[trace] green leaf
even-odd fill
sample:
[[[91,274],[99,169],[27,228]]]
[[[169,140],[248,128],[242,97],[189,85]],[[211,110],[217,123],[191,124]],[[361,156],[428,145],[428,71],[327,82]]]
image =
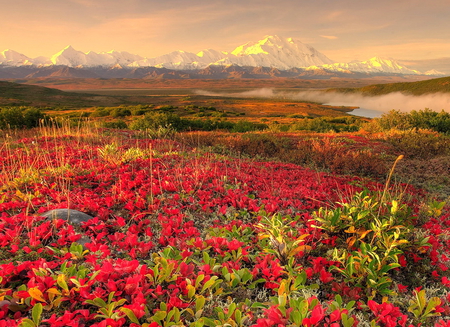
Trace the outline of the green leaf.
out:
[[[179,309],[175,307],[175,308],[171,310],[176,312],[174,314],[175,322],[178,323],[180,321],[181,313]]]
[[[57,284],[63,289],[67,291],[69,290],[68,286],[65,280],[65,275],[63,274],[59,274],[57,277]]]
[[[309,311],[309,306],[307,301],[306,300],[302,300],[299,306],[299,310],[302,316],[302,317],[306,317]]]
[[[121,299],[119,300],[115,302],[114,302],[116,307],[121,306],[128,300],[125,299]]]
[[[241,325],[242,317],[242,312],[240,310],[236,309],[234,313],[236,323],[239,325]]]
[[[43,309],[43,307],[41,303],[36,303],[33,307],[32,312],[32,316],[34,323],[38,326],[40,323],[41,316]]]
[[[83,250],[83,246],[80,244],[76,242],[73,242],[70,247],[69,250],[71,253],[76,254],[82,254]]]
[[[120,311],[124,312],[129,319],[134,323],[136,324],[140,324],[139,321],[136,316],[132,310],[128,308],[123,307],[119,309],[121,310]]]
[[[169,322],[172,320],[172,316],[173,318],[176,312],[175,311],[176,308],[174,308],[170,310],[167,314],[166,321]]]
[[[153,320],[157,322],[160,322],[166,318],[167,314],[167,312],[165,311],[158,311],[150,318]]]
[[[213,320],[209,318],[203,317],[199,320],[199,321],[206,325],[210,327],[214,327],[218,326],[218,323],[217,323]]]
[[[347,314],[343,313],[342,313],[341,317],[341,321],[343,325],[343,327],[352,327],[354,323],[354,318],[348,316]]]
[[[200,274],[196,279],[195,284],[195,288],[197,289],[202,281],[204,280],[205,276],[204,274]]]
[[[255,309],[267,309],[267,306],[262,303],[258,302],[255,302],[251,304],[250,308]]]
[[[438,297],[434,297],[430,299],[424,313],[423,312],[423,316],[431,316],[438,315],[438,313],[432,314],[430,313],[435,310],[437,306],[441,305],[441,301]]]
[[[226,317],[227,320],[231,317],[236,309],[237,306],[234,302],[230,304],[228,309],[228,313]]]
[[[218,277],[216,276],[212,276],[210,280],[209,280],[204,284],[202,289],[201,292],[202,293],[207,289],[211,287],[215,284]]]
[[[202,309],[203,309],[203,308],[205,304],[206,300],[204,296],[200,295],[200,297],[199,295],[195,302],[195,306],[196,312],[197,312]]]
[[[290,314],[290,320],[294,322],[297,326],[301,326],[302,322],[302,316],[298,310],[293,310]]]
[[[350,301],[346,306],[345,308],[350,312],[354,305],[355,305],[356,301]]]
[[[82,286],[80,282],[76,279],[74,278],[70,278],[70,281],[74,284],[79,288],[83,287]]]
[[[111,302],[114,296],[115,292],[110,292],[110,294],[108,296],[108,303],[112,303]]]
[[[26,318],[21,321],[21,323],[17,326],[22,327],[37,327],[37,325],[31,320],[27,318]]]

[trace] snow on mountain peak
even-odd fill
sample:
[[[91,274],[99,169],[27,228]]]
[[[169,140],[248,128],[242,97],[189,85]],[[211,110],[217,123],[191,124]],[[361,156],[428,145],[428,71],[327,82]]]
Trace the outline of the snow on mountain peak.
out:
[[[103,52],[99,53],[92,51],[85,53],[76,50],[71,46],[67,46],[66,48],[54,55],[51,59],[52,63],[56,65],[63,65],[71,67],[80,67],[113,66],[117,64],[121,66],[127,66],[137,61],[144,59],[144,58],[138,55],[134,55],[127,52],[122,52],[113,50],[108,52]]]
[[[331,71],[345,71],[367,73],[382,73],[405,74],[420,74],[418,71],[410,69],[406,67],[402,66],[392,59],[383,58],[379,57],[373,57],[364,61],[354,61],[347,63],[337,63],[322,65],[321,68]]]
[[[0,52],[0,64],[16,66],[23,65],[30,65],[31,63],[31,58],[28,57],[20,53],[10,49],[3,50],[5,51]]]
[[[377,57],[371,58],[365,61],[355,61],[348,63],[335,63],[316,49],[293,38],[285,38],[275,35],[269,35],[258,41],[251,42],[238,46],[230,53],[210,49],[206,49],[196,53],[179,50],[153,58],[148,58],[122,51],[113,50],[99,53],[92,51],[86,53],[76,50],[70,44],[50,58],[40,57],[32,59],[11,49],[0,52],[0,65],[11,66],[36,65],[61,65],[71,67],[112,67],[117,68],[150,67],[160,67],[180,70],[203,69],[209,66],[232,66],[267,67],[282,70],[287,70],[295,68],[301,68],[309,70],[317,69],[340,72],[388,73],[403,74],[419,74],[419,72],[407,68],[398,64],[395,60]]]
[[[286,69],[304,67],[308,67],[314,65],[319,66],[325,64],[330,64],[334,62],[312,47],[292,38],[284,38],[276,36],[267,36],[263,39],[256,42],[250,42],[240,46],[231,52],[236,58],[230,57],[230,62],[240,65],[249,65],[264,66],[282,69]]]

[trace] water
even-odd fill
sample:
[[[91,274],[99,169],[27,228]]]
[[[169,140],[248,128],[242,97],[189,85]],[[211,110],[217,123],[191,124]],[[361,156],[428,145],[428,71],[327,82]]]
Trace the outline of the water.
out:
[[[334,106],[336,106],[357,107],[357,108],[349,112],[348,113],[352,115],[357,116],[368,118],[379,118],[384,113],[381,111],[371,109],[367,109],[359,107],[358,108],[358,104],[353,102],[344,102],[331,101],[333,102],[325,103],[325,105]]]
[[[378,118],[382,116],[383,112],[375,110],[370,109],[358,108],[359,109],[355,109],[350,112],[348,112],[349,114],[362,117],[371,118]]]

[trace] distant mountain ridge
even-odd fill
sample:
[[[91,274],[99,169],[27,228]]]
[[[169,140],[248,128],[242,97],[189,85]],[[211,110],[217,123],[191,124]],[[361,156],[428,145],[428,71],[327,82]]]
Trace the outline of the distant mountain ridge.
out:
[[[358,93],[367,96],[377,96],[397,92],[418,96],[427,94],[438,93],[450,93],[450,76],[437,78],[428,80],[412,82],[391,83],[375,84],[357,88],[341,88],[329,89],[329,91],[337,91],[343,93]]]
[[[336,63],[314,48],[295,39],[276,36],[268,36],[263,39],[255,42],[249,42],[236,48],[230,53],[209,49],[201,51],[197,54],[183,51],[176,51],[153,58],[146,58],[123,51],[114,51],[97,53],[92,51],[84,53],[69,46],[49,58],[42,57],[30,58],[13,50],[6,50],[0,53],[0,78],[29,77],[11,68],[22,68],[22,72],[26,71],[25,66],[34,75],[41,75],[46,71],[56,76],[63,66],[80,70],[73,75],[84,75],[105,77],[105,72],[116,77],[129,74],[137,69],[147,69],[154,68],[178,71],[186,71],[185,75],[207,75],[208,70],[228,70],[232,67],[242,67],[249,74],[253,76],[252,68],[262,67],[285,72],[277,74],[282,76],[292,75],[295,69],[302,76],[324,76],[351,75],[356,73],[369,74],[385,74],[422,75],[416,70],[410,69],[391,59],[375,57],[365,61],[356,61],[348,63]],[[431,71],[431,75],[440,75],[438,71]],[[183,73],[174,72],[172,76],[183,75]],[[64,78],[69,70],[65,69]],[[121,69],[128,72],[120,72]],[[219,67],[215,69],[211,67]]]

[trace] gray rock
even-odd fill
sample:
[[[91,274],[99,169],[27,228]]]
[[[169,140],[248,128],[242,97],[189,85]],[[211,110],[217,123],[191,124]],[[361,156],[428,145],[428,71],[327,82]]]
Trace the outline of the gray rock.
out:
[[[82,222],[86,222],[89,220],[93,218],[93,217],[89,215],[79,211],[71,209],[56,209],[46,212],[40,216],[46,217],[49,219],[60,219],[65,220],[69,223],[75,226],[80,226]],[[85,248],[85,243],[91,242],[90,238],[83,234],[82,233],[82,238],[76,242],[80,244]]]
[[[55,209],[47,212],[41,215],[41,216],[46,217],[50,219],[61,219],[65,220],[74,225],[81,225],[81,223],[86,222],[94,217],[79,211],[71,209]]]

